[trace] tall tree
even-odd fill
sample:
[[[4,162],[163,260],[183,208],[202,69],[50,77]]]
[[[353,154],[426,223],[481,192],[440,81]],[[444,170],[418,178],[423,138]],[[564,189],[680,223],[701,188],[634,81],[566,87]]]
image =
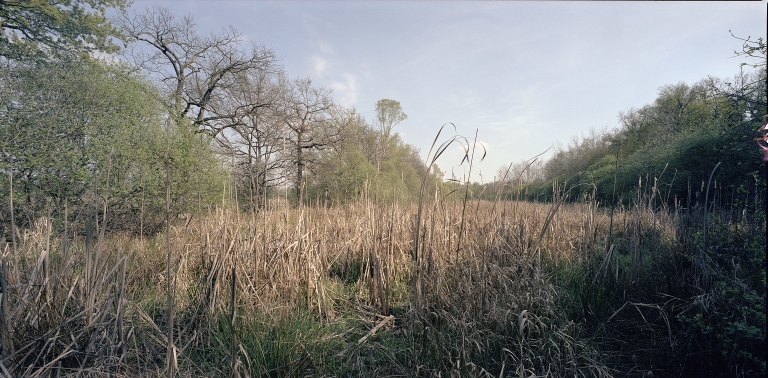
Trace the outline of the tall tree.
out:
[[[381,161],[387,159],[388,150],[387,148],[392,129],[398,124],[406,119],[407,119],[407,114],[405,114],[399,102],[391,99],[381,99],[375,104],[376,119],[380,134],[379,137],[378,146],[376,150],[376,163]]]
[[[371,143],[366,143],[370,139],[371,130],[364,118],[353,109],[334,107],[332,115],[334,122],[344,125],[344,139],[332,148],[320,154],[318,166],[307,192],[313,191],[315,195],[322,197],[325,203],[344,203],[359,200],[361,194],[365,187],[370,184],[370,179],[375,175],[376,169],[363,151],[371,151]]]
[[[339,125],[334,122],[330,115],[333,104],[331,97],[331,91],[325,88],[313,86],[310,79],[297,78],[286,83],[286,89],[280,103],[282,122],[285,128],[286,139],[290,146],[285,158],[295,170],[293,178],[296,194],[297,206],[302,206],[304,178],[308,163],[314,162],[313,152],[329,147],[339,141],[342,135]]]
[[[210,122],[214,129],[230,128],[230,133],[218,133],[216,140],[223,149],[233,155],[237,160],[235,173],[246,189],[244,198],[248,198],[251,207],[255,209],[263,206],[267,188],[282,180],[283,176],[277,172],[283,167],[282,161],[275,158],[282,143],[282,127],[277,109],[277,105],[281,95],[281,81],[284,74],[280,68],[251,70],[237,74],[233,84],[223,89],[223,95],[211,102],[211,113],[230,116]]]
[[[332,114],[335,124],[342,125],[343,139],[332,148],[320,152],[317,171],[310,181],[312,190],[315,195],[329,202],[342,203],[358,200],[364,191],[370,200],[388,203],[392,201],[406,202],[418,197],[421,184],[421,177],[428,175],[428,190],[434,189],[442,180],[442,174],[434,166],[432,172],[428,172],[425,164],[419,155],[418,149],[404,142],[396,132],[387,138],[385,147],[388,152],[384,160],[376,151],[381,148],[382,136],[380,129],[371,125],[353,109],[342,109],[334,107]]]
[[[240,33],[232,27],[225,29],[220,33],[201,36],[196,33],[194,20],[189,16],[178,19],[166,8],[155,5],[140,13],[130,16],[124,12],[116,21],[129,41],[140,43],[129,54],[136,64],[149,72],[161,82],[167,94],[169,111],[179,123],[181,119],[189,118],[198,131],[205,130],[215,135],[223,130],[214,122],[233,116],[229,114],[209,114],[211,104],[217,96],[222,96],[222,89],[232,85],[236,80],[238,74],[251,70],[268,69],[276,60],[273,51],[254,45],[249,53],[243,52],[240,45]],[[144,47],[150,48],[148,53]]]
[[[397,101],[389,99],[381,99],[376,104],[375,108],[378,125],[383,135],[389,136],[393,128],[399,123],[407,119],[407,116],[402,109],[401,104]]]

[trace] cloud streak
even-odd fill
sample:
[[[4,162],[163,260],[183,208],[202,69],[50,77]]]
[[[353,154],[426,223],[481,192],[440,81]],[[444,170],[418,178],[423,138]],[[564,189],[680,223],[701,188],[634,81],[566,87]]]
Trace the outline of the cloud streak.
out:
[[[337,101],[343,105],[349,107],[353,107],[356,105],[358,97],[358,81],[356,76],[350,73],[344,72],[340,74],[343,80],[336,80],[332,81],[331,87],[333,90]]]

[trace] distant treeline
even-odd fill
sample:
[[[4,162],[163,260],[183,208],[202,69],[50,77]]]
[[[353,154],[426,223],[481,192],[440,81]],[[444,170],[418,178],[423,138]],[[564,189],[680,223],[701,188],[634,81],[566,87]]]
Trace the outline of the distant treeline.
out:
[[[690,207],[702,203],[709,177],[716,165],[721,163],[713,176],[711,190],[716,190],[723,201],[739,201],[745,206],[755,196],[757,186],[761,181],[762,152],[755,141],[755,133],[764,122],[766,111],[766,72],[764,65],[753,71],[740,73],[730,80],[708,78],[692,85],[681,83],[662,86],[654,103],[619,113],[620,127],[609,131],[592,131],[589,135],[573,138],[566,147],[557,147],[553,156],[545,161],[528,161],[501,168],[495,177],[507,178],[488,184],[485,189],[476,184],[472,191],[491,199],[502,189],[506,198],[519,198],[534,201],[550,201],[554,193],[568,191],[568,198],[575,200],[583,196],[593,196],[603,203],[629,204],[636,196],[638,190],[652,196],[658,205]]]

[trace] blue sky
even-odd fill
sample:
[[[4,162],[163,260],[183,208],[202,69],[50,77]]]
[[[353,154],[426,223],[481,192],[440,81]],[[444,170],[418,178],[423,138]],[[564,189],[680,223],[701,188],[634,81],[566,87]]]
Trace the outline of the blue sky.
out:
[[[156,2],[178,15],[191,14],[200,33],[217,32],[230,24],[243,34],[244,47],[254,43],[273,49],[289,76],[310,77],[316,85],[333,89],[336,102],[356,109],[370,121],[375,118],[374,105],[382,97],[398,100],[409,118],[395,128],[405,141],[420,148],[424,157],[438,129],[446,122],[453,122],[461,135],[474,136],[476,130],[488,153],[486,160],[473,169],[472,181],[491,181],[499,166],[532,157],[557,144],[567,145],[573,136],[618,127],[618,112],[651,103],[662,85],[684,82],[691,84],[710,76],[728,78],[738,73],[741,60],[733,57],[733,51],[741,48],[741,42],[730,36],[729,29],[737,36],[766,37],[767,2],[644,2],[358,1],[313,2],[305,1],[135,1],[131,9],[139,11]],[[455,149],[437,163],[444,170],[462,176],[467,168],[458,166],[461,154]]]

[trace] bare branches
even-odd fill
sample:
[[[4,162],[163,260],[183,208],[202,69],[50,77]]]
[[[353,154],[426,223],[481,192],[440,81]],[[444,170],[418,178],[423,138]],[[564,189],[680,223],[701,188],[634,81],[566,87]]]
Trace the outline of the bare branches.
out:
[[[330,115],[333,104],[331,97],[331,91],[325,88],[312,86],[312,80],[299,78],[285,83],[286,89],[281,99],[279,106],[282,124],[285,128],[286,139],[291,143],[290,155],[283,157],[289,159],[291,166],[296,164],[294,182],[297,195],[297,204],[301,206],[302,200],[304,171],[307,162],[312,160],[311,153],[329,146],[341,139],[341,129],[337,127]]]
[[[750,63],[742,62],[740,66],[750,66],[754,68],[762,67],[766,67],[766,54],[768,50],[765,39],[758,37],[757,40],[753,40],[750,35],[746,38],[737,37],[730,29],[729,33],[735,38],[743,42],[742,51],[734,51],[734,57],[741,57],[758,59],[757,63]]]
[[[213,112],[209,117],[205,114],[210,111],[211,103],[223,95],[222,91],[235,83],[239,74],[252,70],[269,70],[277,60],[273,52],[263,47],[253,46],[250,52],[244,53],[240,45],[240,33],[233,28],[224,29],[221,33],[201,36],[196,33],[194,21],[188,16],[178,19],[165,8],[156,5],[149,8],[143,13],[130,16],[125,13],[115,21],[122,29],[129,41],[138,43],[130,53],[130,58],[140,67],[148,71],[162,83],[166,92],[169,110],[178,120],[189,116],[199,131],[207,131],[215,135],[219,130],[211,126],[210,122],[226,119],[232,115]]]
[[[197,132],[204,132],[214,137],[219,146],[240,163],[233,162],[233,168],[241,175],[237,186],[246,184],[253,204],[257,205],[268,182],[292,182],[296,187],[297,199],[300,203],[305,172],[310,171],[319,151],[333,147],[344,138],[344,131],[351,118],[344,114],[345,110],[335,107],[329,89],[314,86],[309,78],[287,80],[272,51],[260,46],[254,46],[247,52],[240,47],[240,34],[231,27],[219,33],[202,36],[195,33],[195,24],[189,16],[177,19],[168,9],[154,5],[144,12],[131,16],[124,14],[116,21],[129,40],[136,43],[130,55],[135,64],[150,72],[162,85],[166,93],[167,109],[179,125],[186,122]],[[400,111],[390,122],[390,127],[406,116]]]
[[[282,75],[281,67],[276,66],[277,59],[272,51],[262,46],[253,46],[247,51],[241,46],[240,33],[232,27],[204,36],[197,34],[194,21],[188,15],[178,20],[168,9],[153,5],[144,12],[130,16],[123,14],[117,22],[129,40],[136,43],[130,57],[135,64],[151,73],[162,85],[167,99],[166,107],[178,126],[189,125],[196,132],[204,132],[214,137],[220,147],[245,161],[243,176],[247,178],[252,200],[259,197],[268,181],[269,159],[274,149],[268,146],[276,139],[280,125],[273,114],[280,91],[279,79]]]

